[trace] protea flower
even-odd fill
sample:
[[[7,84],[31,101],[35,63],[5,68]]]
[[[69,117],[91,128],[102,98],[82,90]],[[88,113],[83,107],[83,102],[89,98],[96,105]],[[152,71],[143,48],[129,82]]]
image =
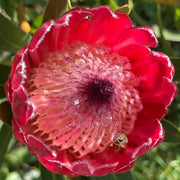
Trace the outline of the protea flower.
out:
[[[18,140],[27,145],[31,153],[37,156],[40,162],[48,169],[53,172],[70,176],[84,175],[87,176],[99,176],[111,173],[121,173],[127,171],[132,168],[138,156],[155,147],[163,140],[164,134],[163,128],[160,121],[167,112],[167,108],[174,98],[176,94],[176,87],[172,81],[174,73],[174,69],[169,59],[166,55],[159,52],[151,51],[149,47],[156,47],[158,42],[154,31],[148,27],[132,27],[131,19],[123,12],[113,12],[108,6],[101,6],[87,10],[83,8],[76,8],[71,10],[60,17],[56,21],[52,20],[42,25],[34,35],[29,45],[20,50],[15,56],[10,77],[6,84],[6,92],[8,99],[11,104],[13,113],[13,130],[14,134]]]

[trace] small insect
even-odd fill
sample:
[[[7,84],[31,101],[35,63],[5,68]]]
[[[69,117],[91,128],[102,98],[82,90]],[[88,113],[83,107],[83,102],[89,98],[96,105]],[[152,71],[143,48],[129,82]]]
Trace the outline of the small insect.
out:
[[[119,152],[123,151],[125,148],[128,142],[128,139],[126,135],[122,133],[117,133],[115,139],[114,138],[112,145],[111,143],[109,147],[112,148],[113,148]]]

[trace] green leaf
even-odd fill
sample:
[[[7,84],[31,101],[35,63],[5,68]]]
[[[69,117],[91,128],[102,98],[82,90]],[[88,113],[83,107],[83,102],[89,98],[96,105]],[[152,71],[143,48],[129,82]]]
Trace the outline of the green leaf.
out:
[[[66,176],[64,179],[65,180],[72,180],[70,179],[75,180],[88,180],[89,178],[85,176],[78,176],[71,178]]]
[[[61,175],[55,174],[51,172],[47,169],[41,164],[40,166],[41,174],[41,180],[64,180],[64,179],[63,175]]]
[[[15,171],[11,172],[9,172],[9,173],[5,179],[8,180],[22,180],[20,173],[19,173]]]
[[[99,176],[101,177],[96,176],[98,177],[94,176],[87,178],[90,180],[117,180],[113,178],[115,177],[111,174],[110,174],[106,176]]]
[[[56,19],[67,10],[67,0],[49,0],[48,4],[47,5],[43,19],[43,22],[50,21],[48,20],[54,19],[54,20]]]
[[[42,23],[43,17],[41,14],[40,16],[39,16],[34,20],[33,25],[35,28],[39,28],[40,27]]]
[[[24,46],[27,45],[31,37],[31,36],[23,31],[15,25],[9,20],[6,18],[1,14],[0,15],[0,46],[0,50],[4,50],[16,53],[19,50]]]
[[[175,24],[178,30],[180,30],[180,6],[179,6],[175,8],[175,15],[174,16]]]
[[[70,177],[63,175],[57,174],[53,174],[55,175],[54,178],[55,176],[54,180],[71,180]]]
[[[129,172],[118,174],[110,174],[106,176],[102,176],[98,177],[94,176],[95,177],[88,177],[89,180],[133,180],[133,178],[130,171]]]
[[[35,20],[34,20],[32,25],[31,28],[31,33],[33,33],[33,35],[40,26],[41,26],[43,19],[43,15],[38,16]]]
[[[157,4],[157,17],[158,23],[160,34],[161,35],[160,39],[164,52],[169,56],[173,56],[173,52],[171,47],[168,41],[165,39],[163,31],[163,28],[161,16],[161,8],[160,4]]]
[[[118,7],[118,5],[115,0],[109,0],[108,5],[113,9],[119,8]]]
[[[15,7],[19,6],[22,2],[24,0],[11,0],[11,1]]]
[[[154,2],[164,4],[165,5],[174,6],[175,4],[179,4],[180,2],[179,0],[154,0]]]
[[[11,126],[12,124],[12,112],[10,103],[7,101],[3,102],[0,104],[0,118],[6,125]]]
[[[162,31],[164,36],[164,37],[167,41],[180,42],[180,33],[178,32],[174,32],[169,30],[165,28],[164,27]],[[158,38],[159,37],[161,36],[159,28],[157,25],[153,25],[152,27],[154,30]]]
[[[41,180],[52,180],[50,179],[54,180],[56,179],[53,179],[53,174],[48,170],[41,164],[40,163],[41,176]]]
[[[1,51],[0,60],[0,64],[6,61],[7,60],[12,58],[12,53],[7,51]]]
[[[0,152],[0,168],[2,164],[4,159],[5,154],[7,150],[8,145],[11,138],[12,132],[11,128],[10,128],[4,124],[3,124],[0,131],[0,141],[1,145]]]
[[[9,175],[9,171],[8,167],[4,166],[3,165],[0,169],[0,174],[1,180],[3,180]]]
[[[11,69],[11,67],[9,66],[0,64],[0,70],[1,74],[0,79],[0,99],[6,97],[4,89],[4,85],[9,76]]]
[[[23,145],[24,146],[17,146],[17,144],[14,144],[14,147],[16,146],[17,147],[12,149],[10,152],[9,151],[6,157],[5,155],[5,160],[4,160],[8,166],[11,170],[17,170],[21,168],[23,163],[32,164],[37,162],[37,158],[29,153],[28,149],[27,147]],[[9,147],[8,148],[9,150]]]
[[[21,2],[21,0],[0,0],[0,5],[5,12],[12,18],[15,16],[16,8]]]
[[[180,143],[180,130],[171,122],[165,119],[164,118],[161,122],[164,128],[165,132],[165,137],[164,141],[170,143]]]
[[[116,175],[116,180],[133,180],[133,177],[131,171],[128,171],[128,172],[120,174],[116,174],[115,177]]]
[[[35,6],[42,6],[42,7],[46,6],[47,2],[47,0],[24,0],[25,3],[34,7]]]

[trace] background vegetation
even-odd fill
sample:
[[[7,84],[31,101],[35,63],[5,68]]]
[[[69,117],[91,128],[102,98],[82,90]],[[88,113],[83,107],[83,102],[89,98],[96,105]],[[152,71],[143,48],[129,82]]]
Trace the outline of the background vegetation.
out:
[[[16,52],[29,42],[30,38],[43,21],[56,17],[64,12],[69,8],[79,6],[88,7],[86,8],[105,4],[111,6],[114,10],[120,6],[127,4],[122,10],[128,12],[133,22],[134,26],[151,26],[155,31],[158,36],[160,43],[156,49],[165,53],[170,57],[175,67],[176,71],[174,81],[180,89],[180,0],[92,0],[72,0],[71,5],[67,4],[66,0],[50,0],[49,3],[45,0],[0,0],[0,104],[0,120],[0,134],[0,180],[49,180],[53,179],[62,180],[60,179],[69,180],[69,177],[52,174],[39,164],[36,157],[30,155],[26,147],[16,140],[11,131],[11,110],[7,102],[4,91],[4,85],[9,75],[13,58]],[[177,97],[169,109],[169,113],[162,122],[165,129],[166,136],[164,142],[157,147],[138,158],[136,165],[130,172],[118,175],[109,175],[105,177],[80,177],[72,178],[70,179],[80,180],[87,179],[94,180],[99,179],[118,180],[116,179],[135,180],[179,180],[180,178],[180,93],[178,93]],[[57,2],[59,5],[52,12],[52,7],[50,6]]]

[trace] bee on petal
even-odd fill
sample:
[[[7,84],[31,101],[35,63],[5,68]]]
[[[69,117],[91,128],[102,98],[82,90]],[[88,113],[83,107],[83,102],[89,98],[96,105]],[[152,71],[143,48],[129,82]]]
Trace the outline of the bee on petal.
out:
[[[114,138],[112,145],[111,143],[109,147],[112,148],[113,148],[119,152],[122,152],[125,148],[128,142],[128,139],[126,135],[122,133],[117,133],[115,139]]]

